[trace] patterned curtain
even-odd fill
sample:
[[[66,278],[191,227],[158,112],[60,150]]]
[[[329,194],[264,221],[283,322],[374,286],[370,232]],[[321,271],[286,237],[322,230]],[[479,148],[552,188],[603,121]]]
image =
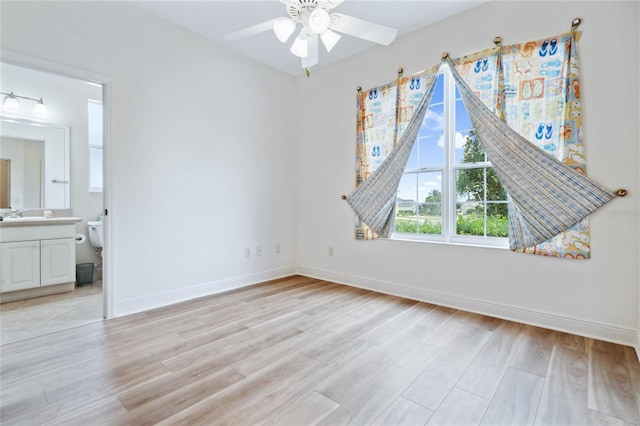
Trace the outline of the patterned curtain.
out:
[[[495,113],[498,118],[504,119],[504,84],[501,60],[501,47],[497,47],[486,50],[459,58],[451,61],[455,66],[458,72],[475,94],[489,109]]]
[[[358,93],[357,101],[358,107],[356,164],[356,189],[365,182],[374,171],[378,170],[385,160],[390,161],[389,155],[409,126],[425,95],[431,88],[438,71],[439,64],[423,72],[407,77],[399,77],[394,83]],[[374,239],[380,237],[357,215],[355,239]],[[392,124],[384,129],[378,127],[384,127],[383,122],[391,119]],[[383,232],[386,237],[389,229],[383,230],[381,226],[378,230]],[[410,153],[414,141],[411,142],[407,152]],[[394,159],[396,165],[403,160]],[[392,204],[391,208],[395,208],[395,197]],[[384,91],[381,99],[377,98]],[[401,167],[404,169],[405,160]],[[423,109],[426,110],[427,102]],[[350,197],[353,203],[354,198]]]
[[[392,150],[396,140],[397,84],[395,82],[381,86],[365,91],[357,92],[357,116],[356,173],[356,187],[358,187],[369,178],[372,173],[376,171]],[[366,224],[356,217],[355,230],[355,239],[373,239],[379,237]]]
[[[575,34],[573,32],[538,40],[502,47],[505,91],[505,118],[508,125],[545,152],[582,174],[586,172],[582,127],[582,119],[578,62],[576,51]],[[585,217],[567,230],[541,244],[521,250],[528,253],[576,259],[585,259],[590,257],[589,219]]]
[[[588,224],[587,215],[613,198],[610,191],[584,176],[585,164],[581,122],[580,90],[574,32],[541,40],[490,49],[454,60],[447,59],[477,133],[501,182],[509,192],[510,247],[516,251],[584,260],[590,256]],[[358,95],[358,115],[357,188],[346,199],[352,208],[382,236],[387,236],[395,202],[395,192],[408,157],[432,92],[431,85],[439,67],[435,66],[423,75],[401,78],[394,83]],[[355,237],[362,239],[377,237],[371,229],[359,221]],[[377,100],[377,93],[384,88],[388,95],[394,91],[397,97],[394,103],[390,97]]]
[[[512,250],[520,250],[530,246],[540,244],[565,230],[613,198],[612,192],[554,158],[537,147],[510,127],[483,104],[449,61],[452,73],[471,119],[474,129],[492,164],[493,169],[510,196],[509,211],[509,243]]]

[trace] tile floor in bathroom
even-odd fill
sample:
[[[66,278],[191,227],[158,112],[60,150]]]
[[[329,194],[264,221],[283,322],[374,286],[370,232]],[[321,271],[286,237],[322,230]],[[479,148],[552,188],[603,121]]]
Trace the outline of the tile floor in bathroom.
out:
[[[76,287],[75,291],[0,304],[0,345],[26,339],[102,320],[103,316],[102,280],[87,285]]]

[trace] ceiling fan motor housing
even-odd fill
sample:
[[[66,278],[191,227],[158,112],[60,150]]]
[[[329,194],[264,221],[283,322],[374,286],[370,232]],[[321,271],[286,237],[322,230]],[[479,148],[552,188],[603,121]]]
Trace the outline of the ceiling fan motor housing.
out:
[[[287,10],[290,17],[295,20],[301,20],[319,6],[318,0],[290,0]]]

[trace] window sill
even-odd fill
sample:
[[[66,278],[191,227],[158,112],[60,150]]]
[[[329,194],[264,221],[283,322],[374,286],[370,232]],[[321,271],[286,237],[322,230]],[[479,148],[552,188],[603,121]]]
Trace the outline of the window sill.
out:
[[[448,241],[443,238],[442,240],[422,237],[418,235],[408,234],[410,235],[393,233],[389,238],[383,240],[408,242],[458,246],[480,248],[484,248],[504,250],[509,250],[508,238],[492,238],[485,240],[466,238],[456,238],[456,240]]]

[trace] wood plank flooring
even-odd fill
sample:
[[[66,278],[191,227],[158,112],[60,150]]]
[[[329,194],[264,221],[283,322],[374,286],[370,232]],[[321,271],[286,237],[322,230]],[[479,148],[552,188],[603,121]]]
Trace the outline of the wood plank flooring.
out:
[[[295,276],[118,319],[96,323],[0,346],[0,424],[5,425],[176,425],[259,425],[385,425],[464,424],[513,425],[544,424],[563,425],[640,424],[640,364],[631,348],[299,276]]]

